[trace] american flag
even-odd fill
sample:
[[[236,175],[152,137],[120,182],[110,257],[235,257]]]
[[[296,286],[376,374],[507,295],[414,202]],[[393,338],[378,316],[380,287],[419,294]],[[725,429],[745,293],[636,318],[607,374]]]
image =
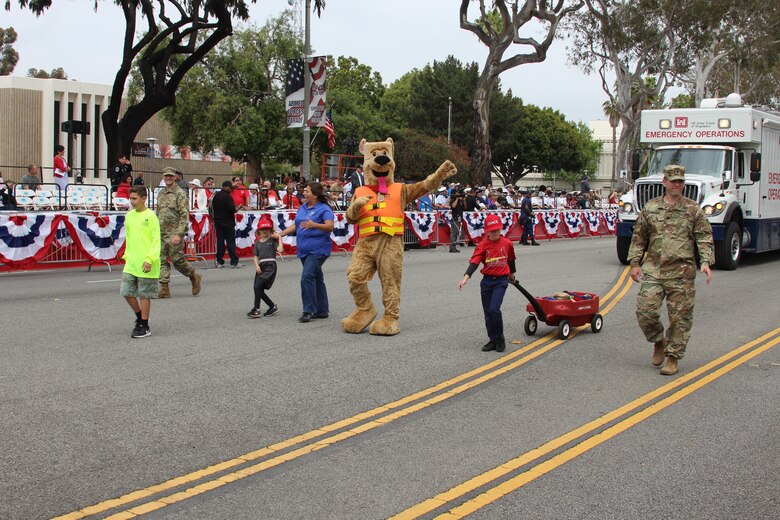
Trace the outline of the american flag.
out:
[[[336,143],[335,134],[335,128],[331,119],[332,113],[332,108],[327,114],[324,128],[328,135],[328,145],[332,151],[335,147]]]
[[[301,58],[297,59],[287,60],[286,93],[286,97],[304,88],[304,77],[303,73],[304,69],[304,60]]]

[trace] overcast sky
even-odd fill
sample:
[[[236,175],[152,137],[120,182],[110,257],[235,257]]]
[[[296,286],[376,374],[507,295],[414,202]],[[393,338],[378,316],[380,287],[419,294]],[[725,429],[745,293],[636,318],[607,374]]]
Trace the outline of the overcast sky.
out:
[[[459,28],[459,2],[455,0],[329,0],[321,18],[312,15],[312,45],[317,54],[352,56],[381,74],[384,83],[388,85],[408,71],[445,58],[451,54],[464,63],[476,61],[481,71],[488,49],[471,33]],[[39,18],[19,8],[18,3],[13,0],[11,13],[0,9],[0,27],[13,26],[19,35],[15,46],[20,56],[14,75],[25,76],[29,67],[47,70],[63,66],[69,78],[94,83],[111,84],[119,64],[124,25],[120,9],[112,2],[102,1],[97,12],[92,9],[93,0],[54,0],[53,7]],[[501,75],[503,91],[510,89],[525,102],[561,111],[570,120],[585,122],[604,118],[601,106],[606,97],[597,76],[587,76],[566,63],[565,41],[555,40],[545,62],[517,67]],[[287,0],[259,0],[251,9],[250,23],[261,26],[270,15],[276,15],[288,6]]]

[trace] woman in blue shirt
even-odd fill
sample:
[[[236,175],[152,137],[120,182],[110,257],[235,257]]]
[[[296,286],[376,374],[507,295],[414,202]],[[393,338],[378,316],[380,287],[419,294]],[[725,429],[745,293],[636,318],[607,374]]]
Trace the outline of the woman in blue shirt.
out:
[[[295,219],[294,224],[281,232],[280,237],[295,233],[297,237],[297,255],[301,260],[303,267],[301,278],[301,292],[303,304],[303,312],[298,321],[305,323],[315,319],[323,319],[329,317],[329,309],[328,298],[322,270],[322,266],[331,253],[331,241],[330,234],[333,229],[334,215],[328,203],[323,186],[316,181],[308,184],[304,190],[304,202],[298,210]]]

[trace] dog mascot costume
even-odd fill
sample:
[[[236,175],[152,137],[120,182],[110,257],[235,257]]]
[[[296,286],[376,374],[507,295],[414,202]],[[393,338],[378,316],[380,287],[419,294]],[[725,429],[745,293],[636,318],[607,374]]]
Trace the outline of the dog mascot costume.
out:
[[[403,241],[404,219],[404,209],[408,203],[425,193],[435,191],[445,179],[457,174],[456,166],[448,160],[423,181],[411,185],[394,182],[395,163],[393,158],[394,148],[392,138],[382,142],[367,142],[364,138],[359,145],[364,158],[365,185],[356,189],[352,202],[346,213],[347,221],[358,226],[359,236],[347,274],[350,289],[357,308],[341,322],[345,332],[360,333],[370,324],[369,333],[377,335],[395,335],[401,331],[398,324],[404,247]],[[372,302],[368,284],[377,271],[383,292],[384,317],[374,321],[377,311]]]

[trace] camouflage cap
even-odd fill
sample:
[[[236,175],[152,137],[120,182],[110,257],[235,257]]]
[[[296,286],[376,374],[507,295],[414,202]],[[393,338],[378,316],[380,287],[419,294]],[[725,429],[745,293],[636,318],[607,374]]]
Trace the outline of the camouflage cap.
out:
[[[684,180],[685,176],[685,167],[678,165],[667,165],[664,169],[664,175],[666,179],[670,181],[677,180]]]
[[[175,168],[171,167],[164,167],[162,171],[163,171],[163,176],[170,175],[174,176],[178,174],[177,170]]]

